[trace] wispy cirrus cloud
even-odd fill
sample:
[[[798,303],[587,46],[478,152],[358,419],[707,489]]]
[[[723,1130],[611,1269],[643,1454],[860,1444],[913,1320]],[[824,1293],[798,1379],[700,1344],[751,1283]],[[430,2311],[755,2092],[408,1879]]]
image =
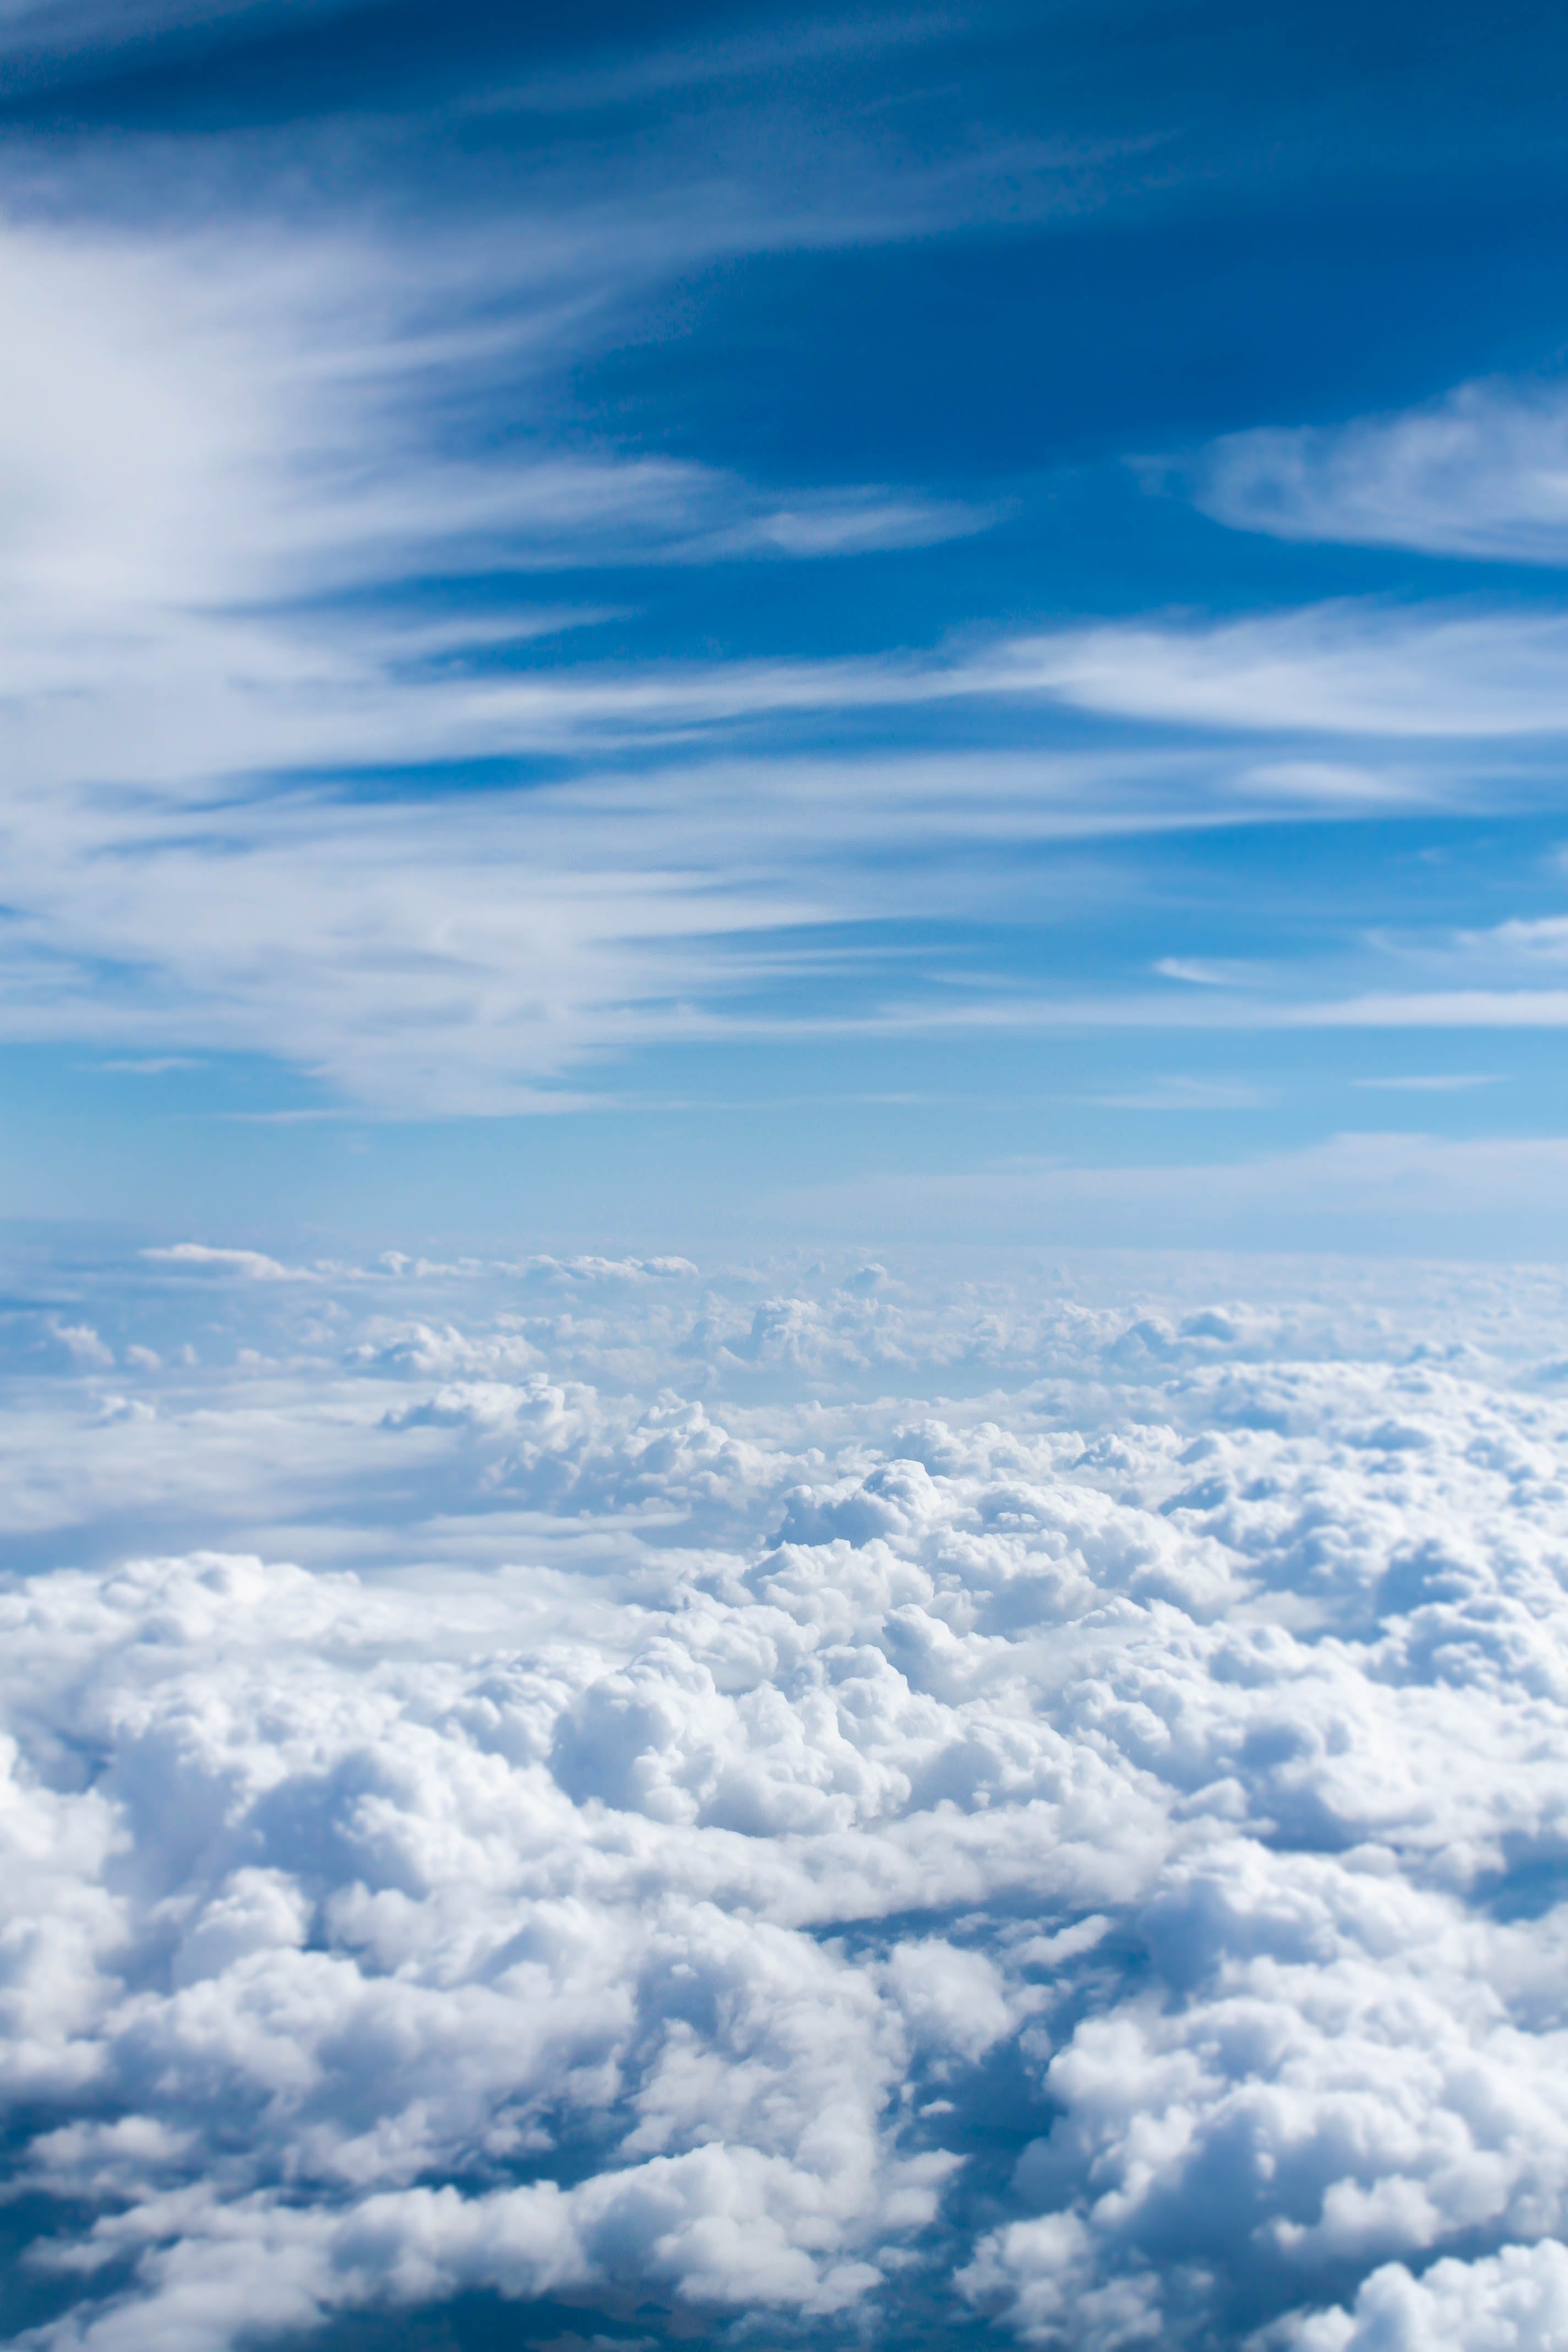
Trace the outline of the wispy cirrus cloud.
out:
[[[0,835],[8,871],[0,1036],[84,1040],[121,1052],[267,1051],[356,1102],[405,1112],[522,1108],[589,1087],[604,1056],[651,1042],[810,1028],[1060,1022],[1068,1008],[1010,983],[946,1001],[939,973],[911,995],[899,964],[825,1014],[757,998],[833,959],[827,928],[997,915],[1020,904],[1016,853],[1043,844],[1317,813],[1471,806],[1500,774],[1523,803],[1541,790],[1540,753],[1568,730],[1568,614],[1341,603],[1217,624],[1167,618],[831,654],[593,658],[606,572],[765,560],[818,562],[973,532],[994,509],[926,489],[852,481],[773,490],[734,471],[574,434],[560,386],[650,285],[706,257],[805,237],[907,232],[943,175],[892,196],[874,180],[817,221],[668,183],[655,202],[543,205],[528,237],[450,229],[406,239],[253,207],[187,232],[146,205],[126,224],[37,209],[0,223],[0,310],[15,361],[0,387]],[[1197,1013],[1156,1007],[1156,1021],[1279,1017],[1268,983]],[[1135,1022],[1150,996],[1079,996],[1073,1018]],[[936,720],[952,749],[910,755],[910,734]],[[491,789],[453,796],[456,772],[479,761]],[[503,395],[511,425],[501,436],[474,428]]]
[[[1205,510],[1225,523],[1284,538],[1410,548],[1434,554],[1542,565],[1568,563],[1568,393],[1559,382],[1496,379],[1467,383],[1424,407],[1327,428],[1253,430],[1226,437],[1211,446],[1198,467],[1195,497]]]
[[[1362,1089],[1394,1092],[1443,1094],[1462,1092],[1501,1082],[1507,1074],[1500,1072],[1426,1073],[1364,1076],[1352,1079],[1352,1085]]]
[[[1562,1248],[1568,1139],[1511,1134],[1455,1139],[1434,1134],[1347,1129],[1300,1147],[1146,1164],[1021,1159],[952,1172],[883,1171],[875,1179],[802,1188],[773,1204],[799,1226],[837,1232],[861,1224],[891,1236],[931,1242],[959,1227],[998,1242],[1049,1232],[1055,1244],[1104,1246],[1134,1229],[1144,1246],[1270,1248],[1293,1233],[1323,1248],[1372,1230],[1399,1250],[1451,1250],[1458,1239],[1468,1254],[1539,1252],[1554,1257]]]
[[[95,47],[116,39],[135,39],[152,32],[185,29],[224,18],[259,13],[277,0],[126,0],[126,5],[110,5],[108,0],[0,0],[0,36],[9,43],[71,51],[90,41]],[[313,0],[318,8],[347,4],[347,0]]]
[[[1045,689],[1082,709],[1162,724],[1281,735],[1363,737],[1377,741],[1507,740],[1561,733],[1568,724],[1568,611],[1445,602],[1402,604],[1348,599],[1217,623],[1163,621],[1073,630],[1010,646],[995,659],[994,680]]]
[[[944,989],[940,966],[912,988],[895,933],[910,917],[976,919],[1026,904],[1039,920],[1047,887],[1019,866],[1020,852],[1235,817],[1237,801],[1193,772],[1173,797],[1169,761],[1141,757],[931,756],[717,760],[456,796],[357,799],[321,789],[254,794],[97,791],[13,810],[5,830],[11,914],[0,940],[0,1034],[272,1054],[322,1078],[349,1100],[405,1113],[518,1109],[569,1098],[538,1090],[586,1082],[605,1053],[658,1042],[952,1022],[1016,1022],[1016,991]],[[793,980],[845,967],[829,929],[851,923],[895,934],[863,955],[853,992],[813,1011],[780,1000]]]
[[[11,219],[0,224],[0,312],[12,358],[0,395],[0,587],[33,622],[12,657],[12,677],[74,617],[84,668],[103,654],[90,624],[166,627],[243,606],[426,577],[434,568],[499,566],[510,573],[595,564],[823,554],[914,544],[983,526],[984,510],[872,485],[795,489],[780,498],[710,467],[574,442],[551,410],[548,386],[625,282],[626,257],[609,259],[610,233],[560,226],[527,244],[521,262],[484,243],[439,242],[410,254],[380,240],[258,220],[195,234]],[[453,404],[470,399],[479,375],[522,413],[504,452],[464,455],[450,446]]]
[[[1354,991],[1332,1002],[1300,1006],[1294,1017],[1332,1026],[1473,1030],[1561,1028],[1568,1022],[1568,919],[1553,916],[1510,919],[1484,929],[1466,929],[1440,938],[1404,939],[1396,932],[1382,936],[1374,944],[1376,951],[1395,969],[1393,984]]]
[[[601,607],[561,594],[558,575],[616,551],[663,563],[750,552],[816,557],[974,524],[970,511],[853,486],[776,500],[700,466],[569,447],[542,423],[502,457],[452,455],[439,427],[455,380],[500,367],[528,394],[584,331],[584,236],[568,223],[504,283],[488,249],[450,254],[438,288],[427,257],[375,255],[345,236],[126,231],[13,221],[0,232],[0,297],[16,360],[0,391],[0,669],[7,898],[0,1034],[87,1039],[124,1051],[268,1050],[361,1102],[408,1110],[522,1108],[581,1075],[605,1049],[721,1032],[734,997],[821,951],[773,940],[828,924],[993,910],[1017,892],[1007,855],[1019,845],[1433,790],[1389,763],[1269,760],[1201,746],[1068,751],[1052,738],[1061,704],[1170,703],[1169,677],[1196,661],[1212,681],[1211,709],[1247,719],[1251,640],[1104,630],[837,658],[596,661],[563,652],[562,632],[594,628]],[[415,789],[372,805],[322,779],[472,761],[563,761],[574,774],[476,797]],[[883,729],[938,707],[974,713],[964,751],[912,757],[887,739],[826,755],[821,730],[856,714]],[[1298,664],[1336,656],[1333,618],[1279,625]],[[432,568],[468,564],[489,573],[483,599],[425,594]],[[988,745],[989,712],[1035,712],[1036,750]],[[518,584],[547,572],[548,602]]]

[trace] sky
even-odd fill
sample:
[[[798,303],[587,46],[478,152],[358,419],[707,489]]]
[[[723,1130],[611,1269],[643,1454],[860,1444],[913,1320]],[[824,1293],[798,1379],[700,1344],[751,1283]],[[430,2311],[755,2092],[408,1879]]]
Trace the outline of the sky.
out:
[[[1568,459],[1563,15],[1513,3],[1106,0],[814,13],[605,0],[0,0],[0,2339],[10,2352],[1568,2352]]]
[[[1538,5],[1064,5],[826,13],[334,1],[11,5],[0,16],[0,699],[4,741],[0,1215],[255,1246],[666,1248],[1026,1242],[1556,1255],[1564,1244],[1568,670],[1568,393],[1563,373],[1563,26]]]

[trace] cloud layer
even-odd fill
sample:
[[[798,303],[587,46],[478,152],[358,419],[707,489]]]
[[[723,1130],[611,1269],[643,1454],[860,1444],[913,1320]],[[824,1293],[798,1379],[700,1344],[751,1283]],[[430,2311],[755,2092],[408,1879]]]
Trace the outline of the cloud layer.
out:
[[[779,2332],[954,2327],[967,2312],[1028,2343],[1331,2346],[1552,2344],[1568,2218],[1568,2105],[1561,2095],[1565,1654],[1559,1282],[1407,1278],[1403,1291],[1255,1267],[1252,1299],[1191,1265],[1137,1300],[1069,1276],[899,1281],[879,1265],[707,1278],[683,1260],[334,1268],[204,1246],[54,1283],[55,1301],[14,1313],[5,1506],[18,1573],[4,1592],[5,2083],[23,2126],[11,2177],[30,2223],[8,2321],[37,2350],[222,2347],[260,2325],[289,2337],[335,2313],[396,2314],[475,2293],[580,2308],[584,2334],[685,2311],[708,2332],[761,2310]]]
[[[1030,889],[1022,864],[1057,842],[1320,818],[1533,810],[1551,802],[1567,722],[1561,610],[1341,599],[1215,624],[1181,618],[990,631],[830,652],[597,653],[654,573],[741,562],[826,563],[984,531],[1007,501],[872,481],[766,483],[578,426],[567,390],[574,370],[636,335],[653,298],[727,257],[901,236],[991,200],[931,167],[791,213],[770,183],[661,167],[642,187],[542,165],[506,228],[478,211],[402,227],[300,198],[279,152],[103,157],[68,193],[43,149],[13,154],[0,237],[0,315],[15,360],[0,390],[0,839],[7,871],[0,1041],[83,1042],[115,1052],[266,1054],[331,1104],[413,1116],[529,1109],[600,1087],[614,1056],[737,1035],[959,1022],[1005,1030],[1034,987],[971,973],[961,992],[907,974],[910,922],[1007,925]],[[1441,429],[1456,444],[1442,493],[1496,520],[1542,508],[1555,407],[1496,387],[1333,444],[1227,442],[1214,459],[1214,496],[1244,520],[1241,483],[1291,479],[1289,529],[1317,531],[1356,503],[1345,482],[1432,472],[1397,454]],[[808,1013],[794,983],[831,965],[846,924],[862,927],[860,983]],[[1501,989],[1466,996],[1456,1021],[1542,1017]],[[1395,994],[1341,973],[1333,984],[1369,1023]],[[1420,1018],[1447,1023],[1458,997],[1434,976]],[[1070,1002],[1090,1022],[1108,1012],[1103,993],[1075,986]]]

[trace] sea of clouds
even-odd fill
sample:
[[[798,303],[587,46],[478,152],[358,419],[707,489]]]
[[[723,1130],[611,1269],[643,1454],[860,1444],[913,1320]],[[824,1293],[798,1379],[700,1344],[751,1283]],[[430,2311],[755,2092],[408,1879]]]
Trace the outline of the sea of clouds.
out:
[[[196,1244],[157,1252],[13,1257],[0,1331],[0,2032],[7,2121],[0,2325],[30,2352],[216,2352],[233,2344],[794,2344],[1268,2347],[1276,2352],[1547,2352],[1568,2344],[1568,1282],[1560,1274],[1104,1259],[973,1268],[795,1262],[700,1269],[682,1258],[307,1265]]]

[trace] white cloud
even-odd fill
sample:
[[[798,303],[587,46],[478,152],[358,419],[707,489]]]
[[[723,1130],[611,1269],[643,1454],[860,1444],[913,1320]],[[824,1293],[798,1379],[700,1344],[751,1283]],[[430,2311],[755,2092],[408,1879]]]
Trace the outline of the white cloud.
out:
[[[0,974],[0,1034],[83,1041],[129,1060],[263,1051],[312,1075],[336,1101],[411,1113],[521,1109],[589,1094],[606,1053],[726,1033],[725,1004],[811,960],[810,932],[850,919],[1005,913],[1021,893],[1018,845],[1343,807],[1468,806],[1512,741],[1519,799],[1539,791],[1520,733],[1563,727],[1562,617],[1331,607],[1241,625],[1087,629],[924,655],[626,666],[583,656],[604,605],[516,594],[513,611],[393,616],[383,597],[445,565],[502,567],[510,579],[617,551],[669,562],[755,551],[820,552],[972,528],[980,517],[872,488],[794,494],[786,502],[689,465],[562,446],[549,387],[637,289],[692,254],[693,224],[671,196],[620,236],[569,205],[502,254],[482,236],[439,251],[255,215],[188,235],[132,212],[124,226],[16,215],[0,226],[0,312],[18,360],[0,391],[0,736],[7,781],[0,809],[9,915]],[[1042,750],[847,757],[780,746],[779,731],[942,704],[973,711],[982,737],[1003,705],[1037,714]],[[328,779],[447,762],[561,762],[549,782],[442,797],[414,790],[374,800]],[[526,423],[508,460],[456,456],[449,405],[466,380],[506,381]],[[1048,748],[1061,703],[1237,740],[1074,751]],[[1380,736],[1374,758],[1259,757],[1253,735]],[[961,1018],[1008,1022],[1017,1003],[970,990]],[[871,1025],[927,1015],[884,994]]]
[[[145,1249],[142,1255],[151,1262],[233,1274],[258,1280],[295,1280],[313,1278],[308,1270],[289,1267],[264,1253],[247,1249],[219,1247],[188,1242]]]
[[[772,763],[648,782],[634,756],[758,724],[981,690],[962,667],[882,660],[624,666],[509,663],[505,644],[602,617],[596,604],[395,621],[341,592],[393,589],[444,566],[554,567],[565,562],[843,551],[973,528],[974,516],[869,489],[795,493],[785,504],[690,465],[561,447],[544,386],[643,275],[670,268],[689,230],[660,216],[620,236],[568,214],[506,244],[403,249],[258,217],[203,231],[12,217],[0,226],[0,320],[16,360],[0,389],[0,691],[6,785],[0,805],[8,902],[0,1023],[10,1036],[79,1037],[119,1048],[272,1051],[354,1098],[418,1111],[523,1107],[601,1046],[704,1031],[706,1000],[747,978],[723,940],[840,918],[857,890],[828,853],[883,846],[890,821],[917,845],[973,824],[981,839],[1087,824],[1093,782],[1080,761],[1052,774],[1005,759],[979,805],[953,762]],[[633,772],[527,793],[362,803],[321,783],[335,771],[593,754],[633,757]],[[454,386],[501,373],[535,426],[507,462],[437,455]],[[1121,822],[1146,822],[1159,790],[1149,772],[1128,774]]]
[[[1364,1076],[1352,1079],[1352,1085],[1363,1089],[1392,1091],[1446,1093],[1468,1091],[1478,1087],[1500,1083],[1504,1073],[1424,1073],[1416,1074]]]
[[[647,1044],[747,1034],[730,1009],[824,958],[810,936],[849,920],[1006,916],[1022,898],[1020,845],[1322,811],[1468,807],[1539,800],[1567,717],[1561,614],[1336,605],[1215,626],[1164,621],[833,660],[597,661],[592,651],[606,603],[561,593],[573,564],[826,557],[968,532],[993,514],[894,484],[769,488],[571,432],[562,384],[682,270],[728,254],[893,236],[1007,204],[1086,203],[1112,151],[980,152],[890,180],[868,153],[806,200],[729,156],[702,184],[662,150],[637,185],[543,172],[524,220],[420,236],[313,215],[293,164],[260,137],[195,162],[133,144],[81,170],[68,203],[47,154],[16,150],[0,234],[0,328],[13,359],[0,390],[0,825],[9,915],[0,959],[0,1037],[89,1043],[128,1066],[228,1052],[277,1056],[342,1104],[411,1115],[542,1108],[591,1098],[610,1058]],[[889,983],[848,1017],[867,1028],[1058,1018],[1059,1009],[926,977],[910,1002]],[[848,714],[890,725],[942,705],[972,740],[942,758],[810,749]],[[476,611],[426,595],[430,575],[481,570],[508,589]],[[500,789],[438,796],[416,772],[474,761]],[[1116,723],[1088,753],[1062,747],[1062,705]],[[505,397],[507,455],[475,440],[475,405]],[[986,748],[1023,718],[1038,731],[1036,752]],[[630,61],[632,79],[689,70],[676,54]],[[1518,998],[1475,1017],[1556,1018]],[[72,38],[73,10],[18,18]],[[1147,1006],[1087,1005],[1086,1018],[1143,1019]],[[1165,740],[1126,746],[1123,720],[1154,723]],[[364,784],[391,768],[406,788],[371,801]],[[849,34],[829,26],[798,37],[827,52]],[[866,37],[938,37],[921,20]]]
[[[377,667],[441,650],[417,625],[401,634],[314,613],[307,625],[234,606],[405,580],[440,565],[500,563],[512,572],[609,560],[706,560],[721,553],[815,554],[918,541],[974,529],[985,519],[960,507],[863,487],[798,493],[786,504],[701,465],[565,447],[548,385],[646,270],[656,277],[679,258],[644,235],[625,244],[570,217],[536,223],[536,235],[402,247],[258,214],[202,230],[8,217],[0,230],[0,313],[15,359],[0,397],[0,591],[8,604],[6,684],[42,692],[66,677],[106,693],[151,661],[205,679],[210,725],[228,697],[353,684],[356,639]],[[531,427],[510,459],[441,456],[441,425],[457,389],[503,381]],[[494,614],[458,625],[458,646],[483,646]]]
[[[1143,1089],[1117,1093],[1107,1093],[1088,1097],[1108,1108],[1137,1110],[1205,1112],[1218,1110],[1258,1108],[1273,1098],[1265,1089],[1240,1083],[1205,1079],[1177,1074],[1163,1076]]]
[[[1063,632],[1052,638],[1022,639],[998,651],[985,675],[995,689],[1046,690],[1088,709],[1148,721],[1268,734],[1341,735],[1436,744],[1559,735],[1568,722],[1568,699],[1562,687],[1568,615],[1553,608],[1500,609],[1436,603],[1407,606],[1346,601],[1216,624],[1130,624]],[[1330,793],[1346,789],[1331,763]]]
[[[1359,2291],[1352,2312],[1335,2309],[1283,2330],[1279,2340],[1303,2352],[1552,2352],[1568,2337],[1568,2248],[1549,2238],[1531,2247],[1511,2246],[1472,2263],[1448,2260],[1433,2264],[1417,2281],[1403,2264],[1391,2264],[1376,2272]]]
[[[1465,383],[1429,406],[1331,428],[1251,431],[1223,438],[1207,452],[1199,475],[1198,503],[1223,522],[1282,537],[1415,548],[1429,553],[1557,566],[1568,562],[1568,401],[1560,384],[1496,381]]]
[[[0,1591],[5,2079],[28,2117],[13,2179],[60,2215],[28,2256],[66,2305],[23,2339],[35,2352],[222,2352],[263,2321],[287,2340],[337,2312],[394,2313],[474,2291],[692,2313],[877,2335],[883,2292],[918,2279],[938,2321],[969,2300],[1026,2340],[1088,2352],[1145,2341],[1328,2347],[1553,2342],[1568,2189],[1563,1988],[1568,1625],[1559,1575],[1568,1408],[1542,1353],[1561,1337],[1561,1276],[1146,1265],[1135,1298],[1010,1266],[947,1292],[900,1266],[799,1273],[395,1264],[197,1292],[179,1260],[99,1275],[89,1300],[141,1423],[102,1416],[100,1370],[19,1375],[0,1414],[0,1501],[41,1568]],[[233,1545],[272,1513],[320,1548],[307,1570]],[[204,1525],[228,1547],[135,1557],[137,1530]],[[182,1334],[213,1344],[218,1317],[227,1368],[181,1368]]]
[[[972,528],[979,517],[868,488],[793,495],[786,504],[691,466],[561,446],[548,391],[562,369],[696,234],[673,198],[621,239],[567,207],[502,257],[482,236],[438,253],[256,217],[204,231],[14,217],[0,226],[0,309],[18,360],[0,391],[0,740],[7,782],[0,806],[9,915],[0,971],[0,1034],[82,1041],[128,1060],[262,1051],[311,1075],[336,1102],[407,1113],[521,1110],[590,1095],[603,1057],[648,1043],[735,1034],[726,1005],[812,959],[811,932],[850,920],[1005,914],[1021,894],[1019,845],[1342,808],[1468,807],[1479,791],[1531,799],[1540,746],[1567,721],[1561,614],[1339,605],[1216,626],[1118,625],[919,655],[625,665],[584,656],[604,606],[517,595],[513,612],[393,617],[380,593],[455,563],[527,572],[629,551],[667,562],[755,551],[820,552]],[[940,705],[973,711],[981,736],[1005,705],[1037,714],[1041,750],[848,757],[781,746],[780,731]],[[533,425],[507,461],[454,457],[448,406],[464,377],[508,382]],[[548,782],[443,796],[415,790],[374,799],[330,779],[449,762],[560,762]],[[1020,1004],[986,989],[938,1008],[940,981],[852,1016],[870,1024],[1016,1021]],[[1049,749],[1061,704],[1189,730],[1185,745]],[[1256,736],[1379,738],[1373,757],[1259,756]]]
[[[1380,991],[1301,1010],[1297,1017],[1311,1025],[1388,1028],[1430,1027],[1465,1029],[1559,1028],[1568,1024],[1568,990],[1430,988],[1417,992]]]
[[[769,934],[874,916],[975,915],[1016,903],[1028,885],[1016,847],[1236,816],[1247,803],[1208,762],[1134,755],[730,759],[435,800],[158,785],[150,761],[176,749],[154,737],[145,772],[121,789],[55,787],[1,813],[11,906],[0,1028],[5,1034],[276,1053],[327,1079],[343,1098],[410,1112],[525,1108],[544,1081],[590,1083],[595,1050],[737,1030],[727,1003],[767,979],[820,960],[808,940],[782,949]],[[405,721],[402,751],[452,750],[457,720],[419,744],[416,715],[387,704],[387,747]],[[944,1018],[987,1018],[987,1003],[973,993],[932,1010]],[[749,687],[744,673],[713,687],[731,709]],[[539,690],[575,698],[590,714],[601,685]],[[865,1017],[909,1021],[923,1009],[872,1004]],[[656,720],[668,683],[642,690]]]

